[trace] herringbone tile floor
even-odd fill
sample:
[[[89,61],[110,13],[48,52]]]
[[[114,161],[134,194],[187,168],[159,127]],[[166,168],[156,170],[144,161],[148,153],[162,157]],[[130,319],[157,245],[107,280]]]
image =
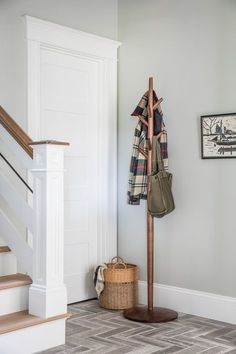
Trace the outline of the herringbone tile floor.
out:
[[[72,315],[67,322],[66,344],[40,353],[43,354],[75,354],[79,353],[94,354],[123,354],[127,353],[140,354],[168,354],[172,353],[185,354],[198,354],[196,353],[210,354],[225,353],[236,354],[236,326],[199,317],[184,314],[180,314],[178,319],[172,322],[157,324],[147,324],[130,321],[124,318],[120,312],[104,310],[100,308],[96,300],[93,300],[69,306],[69,311]]]

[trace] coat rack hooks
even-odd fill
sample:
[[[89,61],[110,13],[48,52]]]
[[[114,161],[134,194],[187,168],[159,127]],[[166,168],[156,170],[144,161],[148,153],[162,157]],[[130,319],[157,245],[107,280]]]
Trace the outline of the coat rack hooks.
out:
[[[177,318],[178,316],[177,312],[169,309],[157,307],[153,307],[153,291],[154,257],[154,221],[152,216],[147,210],[147,296],[148,302],[147,306],[138,306],[128,309],[124,311],[124,316],[128,319],[141,322],[147,322],[151,323],[158,322],[165,322],[173,320]],[[148,104],[148,139],[150,143],[147,156],[145,153],[147,160],[147,173],[149,176],[152,172],[152,140],[154,133],[154,115],[153,111],[158,107],[163,100],[162,98],[158,100],[154,105],[153,100],[153,78],[149,77]],[[147,189],[149,191],[149,185]]]

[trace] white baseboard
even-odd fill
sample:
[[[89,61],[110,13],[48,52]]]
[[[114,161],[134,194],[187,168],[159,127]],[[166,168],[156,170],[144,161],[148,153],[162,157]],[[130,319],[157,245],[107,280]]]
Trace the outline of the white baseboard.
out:
[[[157,306],[169,308],[181,312],[208,318],[229,323],[236,324],[236,298],[219,295],[210,293],[164,285],[154,283],[154,305]],[[146,304],[147,302],[147,285],[146,281],[139,281],[139,303]]]

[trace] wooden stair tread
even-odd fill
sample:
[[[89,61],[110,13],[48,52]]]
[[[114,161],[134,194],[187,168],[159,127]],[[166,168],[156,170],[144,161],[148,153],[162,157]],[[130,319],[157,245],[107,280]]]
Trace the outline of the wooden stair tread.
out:
[[[7,246],[0,246],[0,253],[9,252],[11,251],[9,247]]]
[[[30,285],[32,282],[31,278],[27,275],[19,273],[15,274],[3,276],[0,277],[0,290],[18,287],[26,285]]]
[[[35,316],[29,314],[28,311],[19,311],[21,312],[12,313],[7,315],[1,316],[0,317],[0,334],[2,334],[29,327],[61,319],[70,317],[68,313],[55,316],[47,318],[43,318]]]

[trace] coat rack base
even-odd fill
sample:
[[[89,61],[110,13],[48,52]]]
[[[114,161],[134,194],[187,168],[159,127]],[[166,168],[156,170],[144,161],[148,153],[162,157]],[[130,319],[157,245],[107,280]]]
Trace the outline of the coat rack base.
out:
[[[147,306],[138,306],[128,309],[126,309],[123,313],[125,318],[135,321],[142,322],[156,323],[161,322],[166,322],[174,320],[178,318],[178,313],[175,311],[169,309],[158,307],[154,307],[151,311],[150,309],[149,311]]]

